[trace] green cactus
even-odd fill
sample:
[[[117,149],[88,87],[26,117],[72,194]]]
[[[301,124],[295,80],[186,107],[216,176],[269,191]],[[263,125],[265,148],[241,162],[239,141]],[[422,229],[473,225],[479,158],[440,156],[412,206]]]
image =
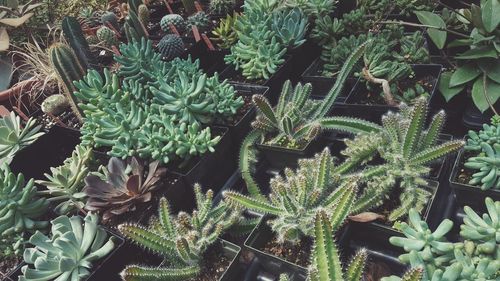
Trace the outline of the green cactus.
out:
[[[49,223],[45,221],[36,220],[44,215],[48,206],[48,202],[44,199],[37,197],[37,189],[32,179],[26,183],[22,174],[16,174],[12,173],[8,165],[4,163],[0,168],[0,236],[7,236],[16,234],[22,234],[26,232],[33,232],[38,229],[44,229]]]
[[[234,12],[232,16],[227,14],[226,18],[221,19],[219,25],[212,30],[212,34],[215,36],[210,39],[216,42],[219,48],[224,49],[228,49],[236,43],[238,39],[238,37],[234,28],[235,23],[240,14]]]
[[[210,0],[209,5],[209,11],[214,14],[225,15],[231,12],[233,9],[235,5],[235,0]]]
[[[63,34],[69,44],[75,53],[80,63],[84,68],[88,68],[95,63],[95,59],[92,54],[90,50],[89,44],[85,38],[80,23],[73,17],[65,17],[62,22],[61,25],[63,32]]]
[[[388,221],[395,221],[406,215],[408,209],[412,206],[420,212],[427,203],[430,193],[421,187],[428,185],[424,177],[430,172],[429,163],[460,149],[463,145],[463,141],[449,141],[438,145],[437,141],[445,120],[444,110],[433,116],[428,127],[424,128],[427,118],[428,104],[425,98],[418,98],[411,107],[404,104],[400,106],[400,113],[389,112],[382,117],[383,130],[369,134],[360,134],[350,141],[346,141],[347,149],[342,152],[347,158],[346,162],[341,166],[348,170],[352,170],[369,160],[378,155],[384,160],[384,164],[366,167],[362,173],[362,180],[367,182],[367,187],[358,200],[354,208],[355,212],[364,211],[378,205],[382,204],[383,200],[396,186],[396,182],[400,182],[401,193],[400,198],[401,205],[390,213]]]
[[[38,231],[32,236],[29,241],[35,247],[25,249],[24,256],[24,260],[27,264],[21,268],[22,274],[18,281],[54,280],[67,281],[76,281],[81,280],[90,275],[93,262],[100,260],[111,252],[115,246],[114,239],[108,237],[107,232],[98,225],[98,216],[94,214],[89,213],[83,220],[79,217],[75,216],[70,218],[66,216],[61,216],[53,220],[50,234],[47,236]]]
[[[418,11],[427,11],[431,12],[432,11],[436,8],[438,4],[435,1],[431,0],[396,0],[393,4],[397,11],[402,14],[408,16],[412,14],[413,12]]]
[[[159,266],[154,268],[135,265],[129,265],[121,273],[122,278],[127,281],[168,280],[187,280],[195,277],[200,273],[203,260],[203,255],[211,245],[215,243],[219,236],[240,220],[240,211],[228,208],[223,202],[214,206],[212,202],[213,192],[209,189],[205,195],[198,184],[194,186],[197,209],[190,215],[182,211],[176,216],[171,215],[169,204],[165,198],[161,198],[157,217],[151,222],[149,227],[127,224],[120,225],[119,229],[124,236],[140,246],[162,257],[169,263],[170,267]]]
[[[492,147],[490,144],[483,142],[481,144],[482,152],[477,156],[468,158],[464,166],[469,169],[476,170],[480,170],[473,174],[469,184],[474,185],[480,186],[480,188],[484,190],[491,189],[500,189],[500,143],[495,143]]]
[[[96,35],[90,35],[86,36],[86,40],[89,45],[89,46],[94,47],[94,46],[99,44],[100,42],[100,41]]]
[[[295,243],[305,236],[313,236],[314,220],[317,209],[324,209],[331,218],[330,223],[334,231],[340,228],[354,203],[357,191],[357,177],[342,178],[334,166],[334,162],[329,150],[325,148],[322,153],[311,159],[300,159],[299,167],[295,172],[288,168],[284,170],[285,178],[277,176],[270,181],[271,192],[268,199],[262,195],[253,197],[249,197],[232,191],[224,191],[225,201],[232,206],[243,207],[250,210],[275,216],[268,223],[276,234],[280,244],[286,241]]]
[[[119,43],[118,39],[114,31],[109,28],[105,26],[103,26],[97,30],[96,35],[100,42],[103,42],[106,47],[110,48],[114,46],[117,46]]]
[[[103,13],[101,17],[101,21],[102,25],[107,26],[109,25],[113,27],[117,30],[121,29],[118,21],[119,20],[117,15],[115,13],[108,11],[104,13]]]
[[[184,33],[182,32],[186,31],[187,25],[186,21],[184,19],[181,15],[177,14],[170,14],[166,15],[161,19],[160,24],[162,30],[167,33],[171,33],[172,32],[169,25],[171,24],[176,28],[179,33]]]
[[[49,113],[55,116],[56,116],[62,113],[70,106],[68,100],[65,95],[61,94],[53,94],[55,95],[51,95],[44,100],[41,105],[41,111],[45,113]]]
[[[38,180],[36,183],[46,187],[47,190],[43,190],[38,192],[40,195],[44,195],[49,197],[48,201],[58,203],[54,208],[55,212],[61,215],[66,215],[74,211],[83,210],[87,196],[82,191],[84,185],[84,179],[89,173],[89,165],[93,158],[92,148],[77,145],[72,153],[71,157],[67,158],[61,166],[54,168],[50,168],[51,174],[45,173],[46,180]]]
[[[80,122],[81,122],[83,118],[80,110],[77,105],[77,101],[73,93],[77,90],[73,85],[73,81],[78,81],[85,75],[86,69],[81,65],[72,49],[68,46],[62,43],[56,43],[51,46],[48,51],[49,55],[49,59],[52,66],[56,71],[59,79],[65,87],[64,93],[67,97],[73,112]]]
[[[41,128],[41,125],[36,125],[36,120],[32,118],[29,119],[24,126],[21,123],[21,118],[11,111],[10,114],[0,118],[0,166],[4,163],[9,164],[17,153],[18,152],[31,144],[44,134],[44,132],[39,132]]]
[[[157,46],[159,51],[163,57],[167,60],[170,60],[181,55],[185,50],[184,48],[184,44],[181,37],[177,35],[173,34],[166,34],[160,41]]]
[[[465,207],[466,215],[460,233],[463,241],[455,243],[449,242],[445,236],[453,228],[453,223],[449,220],[444,220],[433,233],[426,223],[422,221],[416,210],[410,209],[410,224],[402,223],[400,229],[406,237],[390,237],[390,243],[396,246],[401,247],[407,252],[399,257],[402,262],[411,266],[424,268],[423,281],[432,281],[445,280],[449,281],[468,280],[486,280],[490,281],[497,280],[500,271],[499,246],[500,240],[498,236],[500,229],[499,217],[500,213],[500,202],[488,198],[484,201],[489,214],[483,214],[482,218],[469,207]],[[393,281],[401,280],[394,277],[382,278],[383,281]]]
[[[137,14],[140,20],[144,26],[148,26],[150,18],[150,13],[149,8],[144,4],[142,4],[138,6],[138,9]]]
[[[130,10],[126,19],[127,26],[128,32],[127,30],[125,31],[129,33],[133,33],[137,36],[133,36],[136,40],[137,42],[139,38],[149,38],[149,35],[145,25],[143,24],[139,18],[138,14],[132,10]],[[131,40],[128,41],[131,42]]]
[[[305,36],[308,26],[308,20],[305,14],[298,8],[295,8],[290,10],[284,10],[273,13],[273,16],[271,26],[272,29],[281,41],[283,45],[291,49],[296,48],[300,46],[306,41]]]
[[[192,15],[187,18],[187,27],[190,28],[195,25],[200,31],[204,31],[205,30],[209,27],[210,21],[208,16],[205,12],[201,11],[199,11]]]

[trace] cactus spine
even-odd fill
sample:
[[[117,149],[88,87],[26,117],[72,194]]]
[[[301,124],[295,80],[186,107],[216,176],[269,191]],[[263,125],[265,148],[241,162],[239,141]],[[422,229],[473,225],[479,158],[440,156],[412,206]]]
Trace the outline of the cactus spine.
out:
[[[82,79],[86,72],[78,60],[75,54],[68,45],[61,43],[56,43],[49,48],[49,57],[51,64],[56,71],[59,79],[65,86],[65,93],[70,103],[72,110],[80,122],[82,121],[82,113],[78,107],[76,98],[73,94],[76,90],[73,81],[77,81]]]

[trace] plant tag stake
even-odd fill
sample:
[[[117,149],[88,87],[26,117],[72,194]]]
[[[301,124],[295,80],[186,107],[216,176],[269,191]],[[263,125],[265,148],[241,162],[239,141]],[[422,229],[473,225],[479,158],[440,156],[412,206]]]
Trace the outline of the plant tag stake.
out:
[[[211,41],[206,34],[202,34],[201,36],[203,39],[209,50],[214,51],[215,49]]]
[[[169,23],[169,27],[172,32],[177,35],[180,36],[180,34],[175,26],[171,23]]]
[[[198,29],[196,25],[192,25],[192,29],[195,40],[197,42],[201,40],[200,34]]]
[[[202,12],[203,10],[201,5],[198,1],[194,1],[195,9],[196,7],[197,12]]]

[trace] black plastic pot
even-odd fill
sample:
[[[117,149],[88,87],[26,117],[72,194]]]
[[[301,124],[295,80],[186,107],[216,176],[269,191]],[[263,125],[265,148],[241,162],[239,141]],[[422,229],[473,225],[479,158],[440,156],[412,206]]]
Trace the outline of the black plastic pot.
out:
[[[225,276],[228,276],[232,278],[226,279],[232,281],[236,280],[241,281],[257,281],[255,280],[263,281],[278,280],[281,273],[288,276],[290,281],[305,281],[307,276],[305,272],[301,269],[277,263],[264,263],[257,257],[253,257],[249,262],[232,263],[231,273],[228,271]]]
[[[288,54],[292,56],[292,60],[291,63],[292,65],[290,74],[288,78],[292,81],[298,81],[303,73],[317,57],[321,51],[321,47],[309,40],[308,39],[305,43],[295,49],[289,50]]]
[[[381,116],[390,110],[395,111],[399,110],[397,106],[391,106],[384,104],[359,104],[358,102],[361,97],[365,96],[367,91],[365,83],[362,79],[359,79],[345,100],[345,105],[339,105],[335,108],[334,113],[336,115],[344,115],[362,118],[374,121],[380,121]],[[434,78],[434,84],[430,91],[429,104],[432,109],[436,93],[437,84],[439,80],[442,66],[441,65],[427,64],[420,64],[418,65],[412,65],[416,78],[424,77],[429,75]]]
[[[241,72],[236,70],[233,65],[227,65],[225,69],[221,72],[220,77],[222,79],[227,79],[234,84],[256,84],[269,87],[270,89],[268,98],[272,106],[277,103],[283,82],[289,78],[292,71],[293,66],[292,61],[292,56],[287,55],[284,57],[285,61],[280,67],[269,79],[256,81],[247,80],[243,81],[239,81],[236,77],[241,76]]]
[[[496,201],[500,200],[500,191],[492,189],[488,190],[481,190],[480,187],[458,182],[457,179],[462,168],[465,156],[465,151],[463,148],[458,154],[458,156],[455,162],[449,179],[450,185],[456,197],[457,203],[462,206],[467,205],[475,209],[484,209],[484,200],[489,197]]]
[[[466,106],[462,116],[463,125],[467,128],[473,130],[478,130],[482,129],[484,123],[488,123],[492,119],[493,113],[491,109],[487,110],[483,113],[477,108],[470,99]],[[494,106],[497,110],[500,108],[500,102],[496,102]]]
[[[28,179],[32,178],[37,179],[42,179],[44,174],[50,172],[50,167],[56,167],[62,165],[62,164],[66,158],[70,157],[76,145],[80,143],[79,134],[76,134],[75,131],[68,130],[58,126],[54,126],[50,131],[43,135],[32,144],[18,152],[12,161],[10,167],[14,173],[22,173]]]
[[[320,58],[316,58],[309,66],[301,75],[301,80],[305,83],[311,83],[312,89],[311,96],[314,98],[324,98],[325,96],[333,86],[336,82],[336,78],[323,76],[321,74],[322,62]],[[349,94],[356,83],[358,79],[356,78],[347,78],[343,89],[341,93],[338,98],[340,103]]]
[[[121,236],[110,230],[102,226],[108,234],[108,236],[115,240],[115,248],[103,259],[97,262],[93,265],[91,274],[86,278],[81,281],[99,281],[103,280],[114,281],[120,281],[119,273],[123,268],[122,261],[124,260],[122,257],[125,241]],[[13,281],[22,275],[21,267],[25,265],[23,262],[17,269],[10,277]]]

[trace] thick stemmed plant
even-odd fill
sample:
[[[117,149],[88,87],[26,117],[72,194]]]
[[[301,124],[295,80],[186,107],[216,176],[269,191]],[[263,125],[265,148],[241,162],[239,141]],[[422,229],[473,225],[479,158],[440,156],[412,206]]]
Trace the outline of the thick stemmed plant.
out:
[[[151,267],[136,265],[129,265],[121,273],[122,278],[127,281],[170,280],[174,281],[187,280],[195,277],[200,273],[203,261],[203,257],[208,248],[216,242],[219,236],[240,220],[241,215],[239,209],[230,209],[223,202],[213,206],[213,193],[210,189],[203,195],[200,185],[195,185],[194,189],[197,208],[190,214],[181,211],[176,217],[170,213],[170,208],[166,198],[161,198],[157,218],[154,218],[148,227],[130,224],[123,224],[118,227],[124,236],[145,249],[164,258],[168,266]]]

